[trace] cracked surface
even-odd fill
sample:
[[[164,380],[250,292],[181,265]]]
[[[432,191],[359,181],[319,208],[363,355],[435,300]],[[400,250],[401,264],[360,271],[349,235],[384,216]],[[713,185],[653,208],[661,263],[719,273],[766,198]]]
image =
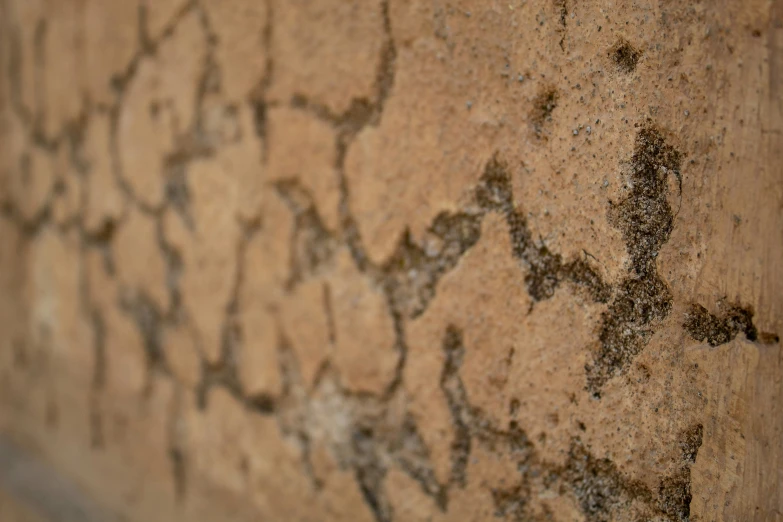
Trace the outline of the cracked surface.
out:
[[[25,439],[126,520],[502,520],[667,521],[743,519],[751,505],[766,514],[783,509],[756,451],[763,446],[774,468],[778,427],[740,406],[780,394],[780,322],[779,248],[757,239],[781,224],[771,168],[742,177],[736,155],[766,157],[773,138],[732,134],[722,119],[735,118],[736,127],[780,132],[780,120],[761,123],[727,101],[726,88],[738,99],[763,83],[742,73],[743,59],[772,74],[775,50],[753,30],[730,32],[726,27],[772,27],[776,12],[759,0],[751,7],[621,1],[611,13],[598,2],[536,0],[492,6],[484,2],[225,2],[210,0],[36,2],[0,0],[0,351],[0,430]]]

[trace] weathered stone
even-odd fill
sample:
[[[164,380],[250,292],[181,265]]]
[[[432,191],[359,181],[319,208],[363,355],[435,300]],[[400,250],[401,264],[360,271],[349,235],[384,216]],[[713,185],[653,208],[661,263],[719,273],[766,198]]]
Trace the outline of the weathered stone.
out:
[[[781,511],[778,483],[781,378],[779,339],[783,289],[780,198],[781,126],[778,8],[767,0],[707,5],[702,2],[488,2],[139,0],[131,2],[4,0],[0,11],[0,434],[20,441],[124,520],[210,521],[215,520],[586,520],[766,520]]]
[[[354,98],[372,99],[380,52],[383,45],[383,21],[380,2],[375,0],[366,2],[353,1],[349,2],[330,0],[316,3],[305,0],[297,0],[275,5],[273,17],[272,46],[275,53],[275,68],[271,94],[274,98],[286,102],[294,95],[302,95],[338,114],[347,110]]]
[[[111,103],[114,98],[113,80],[122,76],[137,51],[138,39],[138,5],[133,2],[119,2],[107,4],[101,0],[89,0],[84,4],[83,27],[79,36],[83,41],[82,54],[83,58],[81,74],[85,75],[86,88],[90,99],[95,103]],[[107,148],[102,148],[103,154],[107,152]],[[101,136],[106,139],[107,134]]]
[[[336,134],[327,123],[319,120],[304,111],[285,108],[274,108],[269,111],[268,170],[271,179],[284,181],[297,180],[312,199],[320,216],[329,230],[336,230],[339,226],[338,206],[340,198],[339,181],[335,167],[336,156],[335,145]]]
[[[138,64],[125,89],[116,130],[116,144],[122,177],[140,200],[151,206],[160,206],[164,200],[167,169],[178,158],[176,148],[181,140],[188,140],[183,136],[194,122],[199,83],[203,70],[203,58],[206,47],[205,36],[197,16],[191,13],[180,22],[169,38],[162,41],[155,55],[143,57]]]
[[[161,312],[168,309],[170,296],[167,284],[167,269],[165,255],[160,246],[160,233],[155,219],[138,211],[131,211],[117,231],[113,243],[112,254],[117,267],[117,278],[122,290],[128,292],[131,298],[138,294],[142,294],[153,302]]]
[[[209,360],[215,361],[220,353],[226,312],[236,284],[239,245],[242,234],[237,216],[237,210],[240,187],[219,162],[210,160],[191,162],[187,172],[187,199],[183,204],[184,208],[179,212],[171,210],[165,215],[166,237],[182,257],[182,274],[179,282],[185,308]],[[187,303],[199,303],[195,307]]]
[[[243,260],[243,277],[238,297],[238,322],[242,335],[243,342],[238,356],[240,379],[248,393],[261,392],[276,393],[281,385],[277,353],[281,339],[276,317],[289,271],[290,255],[289,242],[293,226],[291,213],[277,196],[270,192],[264,200],[261,213],[259,230],[247,240]]]
[[[124,212],[125,206],[125,199],[117,182],[117,176],[110,152],[110,120],[105,114],[96,114],[91,119],[85,133],[84,156],[89,167],[85,182],[87,186],[86,204],[82,217],[86,229],[93,233],[99,232],[107,226],[112,227],[119,221]]]
[[[83,8],[80,2],[68,0],[61,2],[47,3],[46,24],[41,33],[42,47],[41,51],[43,63],[41,84],[35,87],[44,90],[44,131],[47,136],[55,136],[64,131],[67,124],[77,119],[85,100],[84,94],[86,80],[82,66],[84,49],[81,41]],[[71,81],[63,81],[66,77]]]
[[[281,324],[286,336],[291,343],[291,347],[296,354],[303,380],[309,386],[313,385],[316,377],[323,364],[328,361],[334,350],[334,326],[330,308],[332,304],[331,288],[327,282],[316,279],[299,284],[282,302],[280,310]]]
[[[391,383],[399,357],[395,344],[394,325],[388,309],[388,304],[380,288],[358,271],[348,252],[342,251],[337,254],[335,274],[331,279],[333,285],[331,294],[335,328],[335,348],[334,361],[348,387],[355,391],[380,393]]]
[[[217,36],[216,50],[216,58],[221,67],[221,87],[227,98],[233,100],[243,100],[268,73],[267,66],[268,55],[270,51],[266,46],[264,36],[269,20],[269,2],[237,1],[231,4],[218,0],[207,0],[204,5],[211,25]]]

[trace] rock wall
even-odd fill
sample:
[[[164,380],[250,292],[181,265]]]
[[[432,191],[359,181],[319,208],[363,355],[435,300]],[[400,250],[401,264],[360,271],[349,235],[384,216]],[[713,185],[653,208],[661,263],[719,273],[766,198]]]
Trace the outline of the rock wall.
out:
[[[571,0],[437,1],[401,0],[1,0],[0,26],[0,433],[82,488],[83,495],[128,521],[175,520],[425,521],[504,520],[664,521],[777,520],[783,510],[783,357],[778,336],[783,320],[783,1]]]

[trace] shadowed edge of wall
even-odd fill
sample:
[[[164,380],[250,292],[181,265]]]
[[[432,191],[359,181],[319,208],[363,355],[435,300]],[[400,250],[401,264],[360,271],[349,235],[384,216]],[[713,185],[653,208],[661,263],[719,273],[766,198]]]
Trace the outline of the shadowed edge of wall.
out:
[[[31,453],[4,437],[0,436],[0,493],[7,498],[41,522],[122,522],[123,519],[109,512],[96,504],[73,482],[64,477]]]

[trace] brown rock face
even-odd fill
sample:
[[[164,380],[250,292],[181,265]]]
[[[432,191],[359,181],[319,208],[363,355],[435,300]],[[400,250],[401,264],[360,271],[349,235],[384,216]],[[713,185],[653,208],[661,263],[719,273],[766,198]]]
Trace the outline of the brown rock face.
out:
[[[246,521],[657,521],[778,520],[783,509],[783,166],[783,2],[479,0],[0,0],[0,518],[12,520]]]

